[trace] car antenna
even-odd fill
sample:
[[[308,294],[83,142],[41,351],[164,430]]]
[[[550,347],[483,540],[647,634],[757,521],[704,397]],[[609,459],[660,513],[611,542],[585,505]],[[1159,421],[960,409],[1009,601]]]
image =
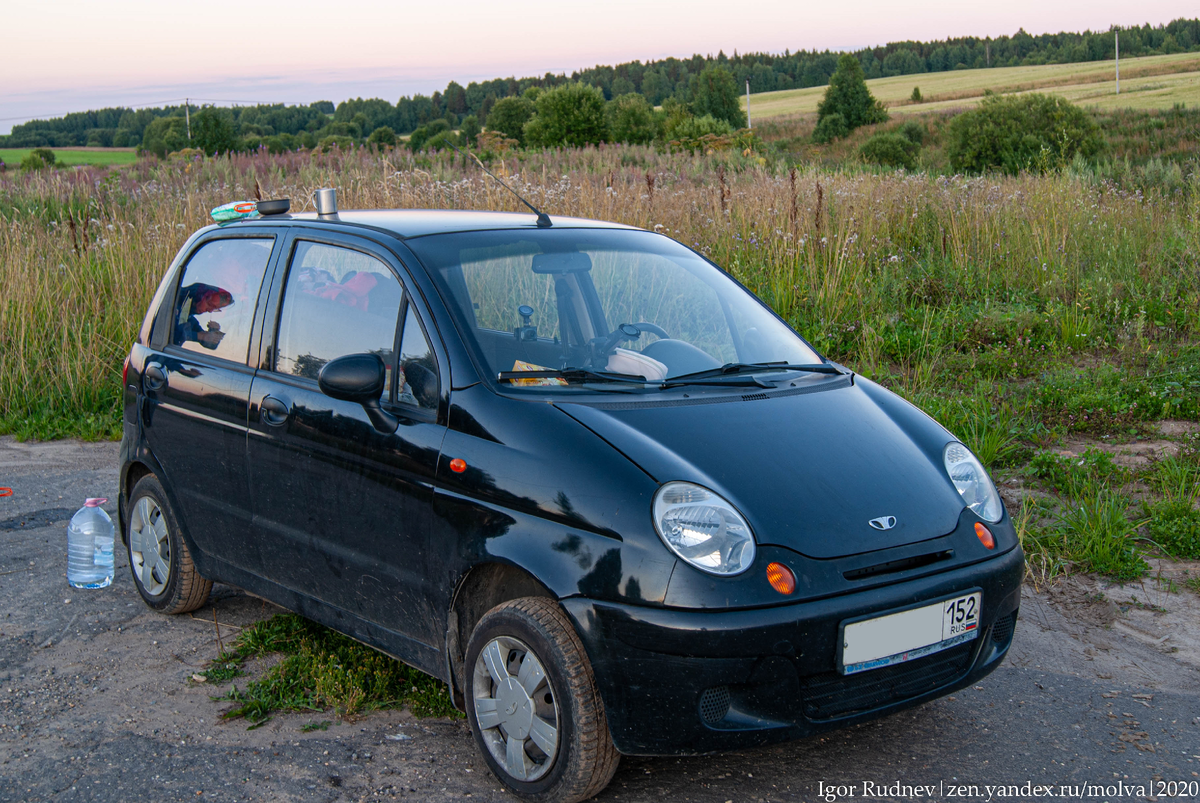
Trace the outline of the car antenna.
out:
[[[537,227],[542,228],[552,227],[552,222],[548,215],[533,205],[489,170],[475,154],[471,151],[470,155],[482,170],[490,176],[502,186],[508,190],[537,215]],[[457,152],[461,155],[466,155],[455,145],[447,139],[445,141]]]

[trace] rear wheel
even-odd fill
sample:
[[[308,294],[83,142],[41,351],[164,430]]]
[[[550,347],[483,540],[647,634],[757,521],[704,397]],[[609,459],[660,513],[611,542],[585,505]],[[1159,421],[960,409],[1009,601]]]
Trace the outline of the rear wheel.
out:
[[[531,597],[505,602],[489,611],[476,626],[468,646],[466,661],[468,677],[467,709],[470,726],[491,771],[515,793],[530,800],[565,803],[585,800],[600,792],[611,780],[620,758],[611,740],[603,707],[585,651],[571,623],[556,602],[547,598]]]
[[[179,533],[177,521],[160,483],[154,476],[149,475],[138,481],[130,498],[127,536],[129,563],[137,589],[148,606],[162,613],[173,614],[185,613],[201,607],[208,599],[213,583],[202,577],[196,569],[188,548]]]

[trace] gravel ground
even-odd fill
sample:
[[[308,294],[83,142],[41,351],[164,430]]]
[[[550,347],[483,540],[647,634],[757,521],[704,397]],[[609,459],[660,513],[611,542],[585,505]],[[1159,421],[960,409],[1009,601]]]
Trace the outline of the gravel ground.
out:
[[[119,550],[114,586],[94,592],[69,588],[65,580],[66,521],[87,496],[117,494],[116,444],[22,444],[0,437],[0,486],[12,486],[15,495],[0,499],[0,801],[171,800],[354,801],[394,798],[417,800],[513,800],[488,773],[462,720],[415,719],[406,711],[380,712],[343,722],[326,712],[278,715],[258,729],[219,719],[225,704],[211,699],[225,691],[190,679],[218,650],[215,615],[222,639],[279,609],[227,586],[217,586],[209,604],[190,615],[165,618],[142,605]],[[684,759],[626,758],[600,801],[714,801],[866,800],[1033,799],[1035,785],[1103,784],[1095,799],[1168,799],[1158,781],[1200,782],[1200,604],[1191,592],[1168,593],[1153,583],[1115,589],[1085,577],[1069,579],[1041,592],[1027,588],[1010,660],[979,686],[907,712],[820,738],[751,751]],[[303,733],[303,725],[327,720],[328,730]],[[933,786],[919,792],[892,784]]]

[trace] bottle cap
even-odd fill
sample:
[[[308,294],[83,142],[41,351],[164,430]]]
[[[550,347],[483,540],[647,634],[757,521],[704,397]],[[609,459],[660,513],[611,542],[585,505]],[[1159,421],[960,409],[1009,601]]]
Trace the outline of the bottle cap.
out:
[[[85,507],[98,507],[109,500],[106,498],[89,498],[85,500]]]

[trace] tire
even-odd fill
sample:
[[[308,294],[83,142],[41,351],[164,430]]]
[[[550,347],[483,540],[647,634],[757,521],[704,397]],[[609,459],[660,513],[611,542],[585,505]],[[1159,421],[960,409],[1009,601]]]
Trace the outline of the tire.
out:
[[[550,803],[574,803],[595,796],[609,784],[621,759],[611,740],[604,709],[586,653],[569,619],[553,599],[529,597],[503,603],[487,612],[474,629],[468,645],[465,664],[467,715],[470,728],[489,768],[512,792],[528,800]]]
[[[150,608],[165,614],[179,614],[192,611],[204,605],[210,594],[213,582],[202,577],[196,569],[191,554],[180,534],[177,519],[157,478],[149,474],[138,481],[131,495],[128,508],[127,553],[135,585],[144,601]]]

